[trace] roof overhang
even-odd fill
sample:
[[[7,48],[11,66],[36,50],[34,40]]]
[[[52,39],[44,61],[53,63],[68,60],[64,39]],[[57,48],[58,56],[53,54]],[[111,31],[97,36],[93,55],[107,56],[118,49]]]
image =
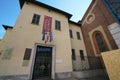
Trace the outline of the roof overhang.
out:
[[[21,9],[23,5],[25,1],[25,0],[19,0],[20,6]]]
[[[52,10],[67,16],[69,20],[72,16],[72,14],[70,14],[62,10],[56,8],[48,5],[41,2],[39,2],[35,0],[19,0],[21,9],[26,1],[27,2],[28,2],[42,7]]]
[[[81,27],[81,23],[77,23],[73,21],[69,20],[69,23],[71,23],[80,27]]]
[[[11,26],[5,25],[2,25],[6,31],[8,28],[13,29],[13,27]]]

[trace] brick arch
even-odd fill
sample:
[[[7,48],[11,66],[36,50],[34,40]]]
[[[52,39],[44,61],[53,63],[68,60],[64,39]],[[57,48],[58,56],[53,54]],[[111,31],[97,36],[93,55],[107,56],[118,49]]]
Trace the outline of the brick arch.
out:
[[[102,52],[108,51],[109,49],[104,37],[102,33],[103,32],[98,31],[94,31],[96,32],[93,32],[92,36],[94,45],[95,47],[95,49],[98,55],[99,54]],[[99,45],[97,40],[97,36],[99,36],[100,37],[103,44],[105,48],[105,50],[101,51],[100,49],[100,45]]]

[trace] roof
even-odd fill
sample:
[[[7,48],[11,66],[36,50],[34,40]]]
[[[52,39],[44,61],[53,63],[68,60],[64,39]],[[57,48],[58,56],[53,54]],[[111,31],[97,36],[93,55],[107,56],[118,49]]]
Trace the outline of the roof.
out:
[[[14,27],[6,25],[2,25],[6,31],[8,28],[14,29],[12,28]]]
[[[19,0],[20,4],[21,9],[22,8],[24,3],[25,3],[25,1],[39,6],[52,10],[67,16],[69,20],[72,16],[72,14],[70,14],[62,10],[56,8],[48,5],[41,2],[39,2],[35,0]]]
[[[76,24],[74,25],[81,26],[81,24],[79,23],[77,23],[73,21],[69,20],[69,23]]]

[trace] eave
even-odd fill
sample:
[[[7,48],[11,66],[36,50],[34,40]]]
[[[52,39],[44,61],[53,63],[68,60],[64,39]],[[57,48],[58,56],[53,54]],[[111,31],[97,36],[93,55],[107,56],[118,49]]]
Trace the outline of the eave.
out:
[[[35,0],[19,0],[21,9],[22,9],[23,6],[25,2],[28,2],[33,4],[36,5],[46,8],[50,10],[52,10],[56,12],[60,13],[67,16],[69,20],[72,16],[72,14],[70,14],[62,10],[56,8],[48,5],[41,2],[39,2]]]
[[[5,25],[2,25],[6,31],[8,28],[13,29],[13,27],[11,26]]]
[[[73,21],[69,20],[69,23],[71,23],[80,27],[81,27],[81,24],[79,23],[77,23]]]

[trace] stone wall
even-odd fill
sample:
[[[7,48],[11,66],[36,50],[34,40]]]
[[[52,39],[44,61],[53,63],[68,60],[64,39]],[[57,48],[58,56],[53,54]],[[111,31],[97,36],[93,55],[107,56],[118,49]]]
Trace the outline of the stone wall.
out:
[[[103,69],[97,69],[95,70],[91,70],[79,71],[75,71],[72,73],[72,77],[73,77],[80,80],[109,80],[105,70]]]
[[[0,76],[0,80],[28,80],[28,75],[10,75],[8,76]]]

